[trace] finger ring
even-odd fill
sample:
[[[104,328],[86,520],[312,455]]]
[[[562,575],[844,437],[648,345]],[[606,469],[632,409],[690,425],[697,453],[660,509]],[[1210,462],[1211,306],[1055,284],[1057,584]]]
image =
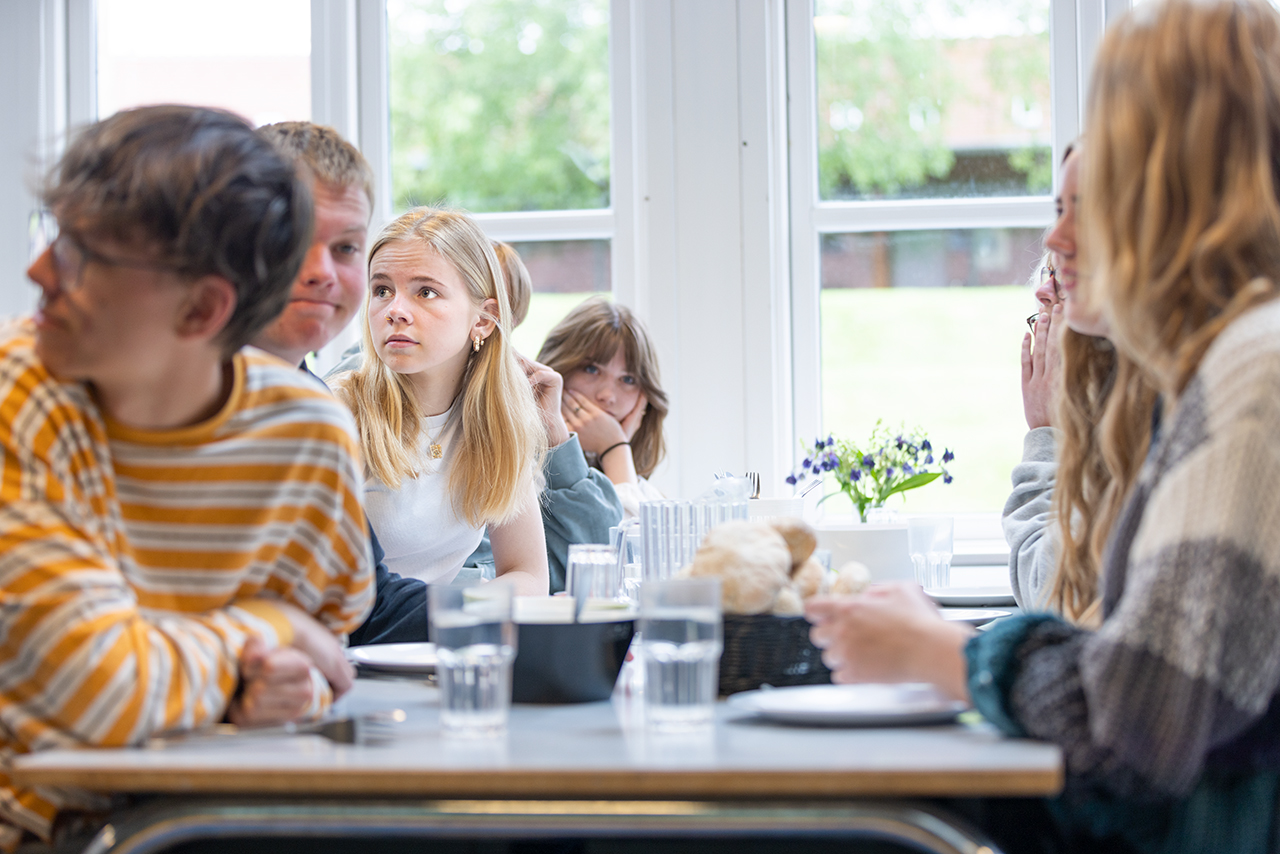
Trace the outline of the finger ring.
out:
[[[581,406],[578,406],[572,411],[576,414],[580,412],[581,410]]]

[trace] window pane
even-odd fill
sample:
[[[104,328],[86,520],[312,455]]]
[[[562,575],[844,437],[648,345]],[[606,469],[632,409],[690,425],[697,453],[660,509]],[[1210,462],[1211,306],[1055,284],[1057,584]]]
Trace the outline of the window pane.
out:
[[[123,108],[153,103],[187,103],[221,107],[240,113],[256,125],[285,120],[310,119],[310,0],[221,0],[217,3],[176,3],[171,0],[97,0],[98,78],[98,114],[105,117]]]
[[[609,293],[611,289],[610,242],[606,240],[582,240],[512,243],[529,270],[533,286],[533,293],[527,318],[516,330],[513,337],[516,348],[529,357],[535,356],[547,334],[571,309],[592,293]]]
[[[948,447],[956,453],[950,486],[938,483],[907,493],[906,511],[997,511],[1008,497],[1010,468],[1020,459],[1025,426],[1020,394],[1020,347],[1028,316],[1037,308],[1028,280],[1039,265],[1041,231],[1032,229],[985,229],[829,235],[822,242],[822,371],[824,431],[855,440],[867,439],[878,418],[892,426],[923,427],[936,447]],[[842,499],[831,499],[828,512],[849,513],[852,506]],[[902,499],[892,498],[889,506],[903,509]]]
[[[815,0],[820,198],[827,200],[1001,196],[1049,193],[1050,184],[1049,0]]]
[[[608,0],[388,0],[393,198],[398,209],[442,202],[479,212],[604,208],[609,206],[609,160]]]

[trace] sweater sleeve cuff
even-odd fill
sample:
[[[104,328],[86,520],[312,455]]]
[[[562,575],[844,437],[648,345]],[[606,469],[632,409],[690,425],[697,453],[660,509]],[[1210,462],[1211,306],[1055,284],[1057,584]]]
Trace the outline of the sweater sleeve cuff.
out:
[[[969,640],[964,650],[967,663],[968,687],[973,705],[987,720],[1003,732],[1016,737],[1026,737],[1026,730],[1016,719],[1010,706],[1010,694],[1021,669],[1020,648],[1036,628],[1046,622],[1061,622],[1050,614],[1029,614],[1000,620],[988,631],[978,633]]]
[[[588,476],[588,468],[577,434],[571,433],[569,439],[553,450],[547,456],[543,467],[548,489],[563,489],[571,487]]]
[[[275,646],[286,646],[292,643],[294,636],[292,624],[279,605],[270,600],[256,598],[242,600],[235,602],[234,607],[242,612],[249,618],[250,622],[265,623],[275,633]]]
[[[1056,458],[1057,433],[1053,427],[1039,427],[1028,431],[1024,438],[1023,462],[1054,462]]]

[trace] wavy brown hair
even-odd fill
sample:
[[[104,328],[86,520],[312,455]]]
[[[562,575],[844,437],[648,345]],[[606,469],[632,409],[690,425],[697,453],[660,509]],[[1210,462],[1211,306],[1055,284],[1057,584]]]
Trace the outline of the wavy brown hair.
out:
[[[476,306],[491,298],[499,303],[497,325],[478,352],[471,352],[454,405],[460,439],[450,466],[448,489],[458,516],[473,525],[507,522],[525,509],[528,497],[540,486],[540,469],[547,438],[530,386],[508,341],[511,314],[501,267],[489,239],[472,219],[459,211],[418,207],[405,213],[384,228],[370,250],[369,263],[390,243],[420,244],[424,251],[435,250],[457,270]],[[362,363],[357,370],[338,375],[331,380],[334,392],[353,411],[367,468],[375,478],[396,489],[404,477],[416,476],[420,463],[418,452],[423,417],[408,379],[387,367],[377,355],[370,330],[367,299],[363,316]]]
[[[628,308],[601,298],[590,298],[575,308],[549,332],[538,354],[538,361],[564,375],[590,364],[607,364],[621,347],[628,372],[634,375],[648,403],[640,425],[630,443],[637,475],[648,478],[666,453],[662,425],[668,411],[668,399],[660,384],[656,353],[645,327]]]
[[[1136,8],[1109,28],[1099,51],[1089,97],[1089,157],[1082,167],[1082,226],[1089,276],[1082,278],[1083,297],[1106,312],[1117,347],[1134,359],[1171,401],[1181,393],[1216,335],[1243,311],[1276,295],[1280,261],[1280,163],[1280,14],[1265,0],[1169,0]]]
[[[1098,582],[1103,549],[1125,500],[1135,482],[1151,440],[1152,418],[1158,395],[1135,362],[1118,352],[1108,340],[1064,329],[1061,342],[1062,361],[1055,424],[1062,433],[1052,500],[1060,542],[1053,581],[1044,604],[1076,623],[1095,625],[1100,618]]]

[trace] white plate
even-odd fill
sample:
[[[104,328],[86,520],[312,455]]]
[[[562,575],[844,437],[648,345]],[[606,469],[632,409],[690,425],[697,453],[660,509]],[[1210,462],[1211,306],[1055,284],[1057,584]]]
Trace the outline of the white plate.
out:
[[[1015,606],[1016,602],[1011,589],[1005,586],[995,586],[993,587],[954,587],[934,589],[926,589],[925,593],[936,603],[944,606],[967,607],[992,606]]]
[[[816,685],[765,689],[732,695],[728,701],[730,707],[783,723],[810,725],[870,726],[893,726],[948,723],[967,708],[966,704],[942,697],[933,686],[922,683],[894,684]]]
[[[347,648],[347,655],[350,660],[362,666],[381,671],[399,673],[421,674],[434,673],[437,661],[435,644],[427,642],[411,643],[374,644]]]
[[[940,612],[943,618],[948,621],[963,622],[975,627],[982,626],[1001,617],[1009,616],[1011,612],[1000,610],[952,608],[942,608]]]

